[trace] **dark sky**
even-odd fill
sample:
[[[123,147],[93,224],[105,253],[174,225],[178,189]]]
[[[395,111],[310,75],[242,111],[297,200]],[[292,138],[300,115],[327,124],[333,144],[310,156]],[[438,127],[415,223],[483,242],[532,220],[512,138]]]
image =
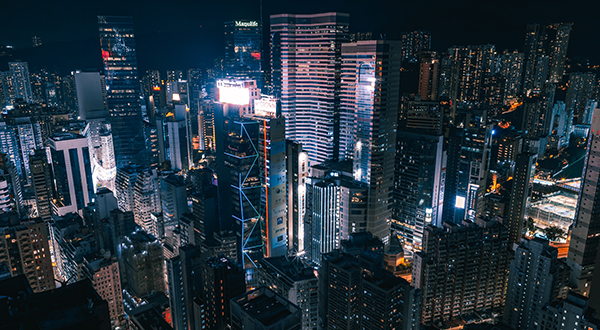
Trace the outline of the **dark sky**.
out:
[[[222,55],[223,21],[244,18],[259,19],[259,0],[222,0],[168,1],[146,0],[127,1],[37,0],[3,0],[0,4],[0,44],[12,45],[18,48],[31,47],[31,36],[41,36],[48,60],[62,55],[63,65],[92,66],[97,64],[98,58],[88,60],[89,54],[96,53],[97,24],[96,15],[130,15],[134,17],[140,70],[156,67],[183,68],[207,64],[213,57]],[[268,15],[276,13],[312,13],[328,11],[348,12],[351,16],[350,31],[372,31],[377,35],[385,33],[389,39],[398,39],[401,31],[412,29],[426,29],[432,32],[434,49],[443,50],[452,45],[494,43],[499,50],[523,48],[525,24],[529,23],[574,22],[568,55],[589,58],[595,63],[600,62],[600,26],[597,22],[597,16],[600,11],[600,1],[592,0],[431,0],[409,1],[383,0],[290,0],[263,0],[263,19],[268,22]]]

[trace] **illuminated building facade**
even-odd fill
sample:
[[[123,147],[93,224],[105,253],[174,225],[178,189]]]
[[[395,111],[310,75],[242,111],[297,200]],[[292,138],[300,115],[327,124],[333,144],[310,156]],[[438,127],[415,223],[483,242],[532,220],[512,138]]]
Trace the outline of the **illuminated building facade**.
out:
[[[29,156],[31,169],[32,181],[32,187],[35,193],[37,213],[37,216],[46,221],[52,220],[52,204],[51,206],[53,192],[54,190],[52,176],[52,170],[51,166],[48,162],[46,151],[42,149],[37,149],[33,154]]]
[[[247,78],[255,80],[260,89],[263,84],[261,67],[262,61],[262,25],[260,21],[244,20],[234,20],[236,21],[225,22],[225,68],[227,76],[241,78]]]
[[[418,96],[419,94],[422,100],[436,101],[438,97],[438,84],[440,69],[440,61],[436,53],[432,51],[428,51],[420,53],[419,58],[419,63],[420,70],[419,75]]]
[[[525,58],[524,53],[520,53],[516,50],[512,52],[505,51],[500,58],[501,65],[500,72],[501,76],[503,76],[505,80],[504,97],[504,104],[507,105],[521,93],[523,72],[525,63],[524,62]]]
[[[304,240],[304,220],[306,205],[306,179],[308,176],[309,168],[308,157],[307,153],[302,150],[302,145],[290,140],[286,140],[287,178],[288,216],[288,250],[299,253],[303,252],[305,243]]]
[[[31,87],[29,71],[27,62],[9,62],[9,73],[12,79],[12,90],[14,99],[20,98],[29,103],[33,102],[33,96]]]
[[[407,32],[403,32],[401,38],[401,55],[403,61],[416,62],[418,59],[418,53],[423,50],[427,50],[431,49],[431,33],[428,31],[417,30],[415,31]]]
[[[75,72],[74,75],[80,119],[88,122],[83,134],[88,140],[92,170],[92,175],[94,191],[101,187],[105,187],[114,191],[114,183],[116,175],[116,167],[114,151],[113,139],[110,122],[110,115],[106,103],[106,88],[103,76],[96,72]]]
[[[522,153],[516,157],[514,176],[510,198],[510,202],[506,220],[504,223],[508,228],[509,243],[519,243],[523,234],[526,212],[530,202],[533,192],[533,183],[537,159],[537,155],[532,153]]]
[[[255,114],[247,117],[259,123],[258,146],[259,165],[262,190],[261,195],[261,216],[260,220],[264,254],[267,258],[287,255],[288,238],[288,228],[286,188],[287,183],[286,164],[285,120],[281,113],[278,99],[263,98],[255,101]]]
[[[271,34],[271,71],[274,96],[281,100],[283,115],[286,119],[286,138],[302,144],[303,148],[308,154],[311,164],[317,164],[329,159],[345,158],[346,154],[340,154],[340,134],[339,121],[340,103],[339,94],[341,79],[341,44],[348,40],[349,14],[331,12],[308,15],[279,14],[270,16]]]
[[[379,40],[375,41],[359,41],[355,43],[342,44],[342,74],[340,126],[342,126],[340,137],[340,155],[345,154],[354,160],[353,168],[354,179],[368,187],[368,207],[366,215],[367,230],[387,244],[389,238],[391,214],[391,202],[396,144],[396,131],[399,106],[400,74],[400,43],[396,42]]]
[[[117,166],[121,167],[131,163],[145,166],[145,153],[140,151],[144,149],[144,137],[142,123],[142,113],[140,99],[141,93],[137,70],[137,62],[132,17],[98,16],[101,51],[104,67],[107,92],[107,103],[110,116],[116,162]]]
[[[157,170],[155,169],[146,169],[139,172],[136,182],[133,195],[134,199],[134,218],[136,223],[146,232],[156,237],[160,237],[161,229],[156,227],[159,225],[152,220],[152,214],[161,212],[161,206],[160,193]]]
[[[90,162],[87,139],[83,136],[70,133],[54,134],[48,141],[52,162],[53,173],[55,185],[55,197],[53,201],[53,212],[58,215],[61,216],[67,213],[77,213],[88,205],[92,201],[93,195],[93,187]]]

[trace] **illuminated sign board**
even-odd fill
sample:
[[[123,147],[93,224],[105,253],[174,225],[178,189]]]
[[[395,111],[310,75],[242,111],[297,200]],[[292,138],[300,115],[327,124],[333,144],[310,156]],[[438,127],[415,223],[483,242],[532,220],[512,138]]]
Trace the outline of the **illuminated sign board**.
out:
[[[245,81],[217,80],[217,85],[219,92],[219,102],[224,103],[236,105],[250,105],[250,90],[247,88],[245,88]]]
[[[258,27],[258,22],[254,21],[235,21],[235,26],[238,27]]]
[[[153,91],[160,91],[161,90],[160,86],[153,86]]]
[[[276,114],[277,106],[277,102],[275,99],[263,98],[265,99],[260,99],[254,100],[254,103],[255,113],[259,115],[264,115],[275,116]]]

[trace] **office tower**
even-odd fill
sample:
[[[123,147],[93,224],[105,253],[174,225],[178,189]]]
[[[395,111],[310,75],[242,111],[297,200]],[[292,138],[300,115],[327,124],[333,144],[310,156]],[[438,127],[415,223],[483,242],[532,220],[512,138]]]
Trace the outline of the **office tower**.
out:
[[[336,250],[323,256],[322,264],[319,270],[319,327],[326,329],[418,329],[420,322],[421,291],[411,287],[407,281],[383,269],[383,255],[381,250],[376,251],[366,245],[361,247],[357,246],[351,254]],[[380,246],[384,245],[377,239]]]
[[[259,285],[268,287],[272,290],[286,298],[300,308],[302,315],[302,330],[316,330],[318,323],[318,280],[314,273],[314,269],[306,264],[300,258],[295,258],[291,259],[286,256],[261,259],[258,262],[260,266],[257,270]]]
[[[448,49],[450,60],[451,73],[450,78],[452,82],[452,88],[456,88],[450,91],[450,97],[455,93],[456,98],[453,102],[472,104],[477,104],[483,100],[484,95],[483,90],[485,79],[494,73],[494,60],[496,56],[495,45],[486,45],[454,46]]]
[[[16,118],[14,121],[20,148],[20,154],[24,169],[23,173],[25,185],[31,185],[31,173],[29,163],[29,156],[34,150],[43,148],[43,145],[40,125],[36,122],[32,122],[30,117],[26,117],[22,118]]]
[[[119,269],[119,264],[116,258],[111,258],[109,253],[105,255],[90,255],[85,257],[83,263],[79,271],[79,280],[88,279],[92,282],[93,287],[102,299],[108,302],[108,307],[112,326],[119,326],[125,324],[125,317],[121,285],[121,281]]]
[[[161,85],[160,72],[157,70],[149,70],[144,73],[142,80],[142,92],[144,93],[144,97],[146,101],[146,114],[148,121],[153,122],[155,121],[157,108],[161,108],[165,106],[161,102]]]
[[[211,239],[214,233],[220,231],[218,219],[218,191],[217,187],[211,184],[201,192],[196,192],[191,194],[190,198],[192,202],[192,213],[194,232],[194,244],[199,247],[203,246],[204,242]]]
[[[44,328],[49,330],[68,329],[111,330],[111,324],[108,303],[99,296],[90,281],[86,280],[64,286],[60,288],[44,292],[34,293],[22,274],[21,276],[10,278],[0,281],[0,291],[11,301],[22,301],[21,308],[16,309],[11,304],[3,304],[0,308],[0,315],[6,315],[3,319],[3,327],[10,329],[37,329]]]
[[[135,221],[143,230],[157,238],[161,237],[160,233],[164,232],[164,228],[159,228],[161,225],[152,221],[152,214],[161,212],[161,206],[158,174],[156,169],[145,169],[138,173],[138,176],[135,185],[133,197],[134,201],[134,213]]]
[[[308,175],[309,166],[307,153],[302,150],[302,145],[286,139],[287,179],[288,213],[287,217],[288,221],[288,250],[300,253],[304,251],[304,220],[306,204],[306,179]]]
[[[168,176],[160,178],[160,198],[162,206],[162,210],[164,218],[165,226],[174,227],[183,214],[189,212],[187,201],[187,196],[186,185],[183,176],[172,174],[168,175]]]
[[[279,101],[275,99],[264,98],[255,101],[255,114],[246,117],[258,122],[259,130],[257,147],[261,185],[261,215],[260,219],[263,244],[263,254],[267,257],[274,257],[286,255],[288,242],[288,227],[286,189],[287,178],[286,169],[286,158],[285,119],[281,114]]]
[[[260,230],[261,180],[258,148],[259,132],[259,123],[249,118],[241,117],[241,114],[253,112],[253,89],[255,85],[252,81],[218,81],[220,102],[215,104],[215,133],[217,160],[218,194],[220,201],[231,201],[230,207],[221,204],[219,210],[220,230],[234,230],[239,234],[238,251],[239,261],[248,272],[252,272],[254,260],[262,256],[262,242]]]
[[[46,224],[40,219],[28,220],[19,222],[18,216],[3,216],[0,222],[0,263],[6,263],[9,267],[12,276],[25,275],[29,284],[35,293],[55,288],[54,276],[48,240],[49,240]]]
[[[236,330],[248,329],[255,330],[298,330],[303,328],[301,326],[302,316],[300,308],[279,294],[266,287],[262,287],[246,293],[231,299],[231,325],[231,329]]]
[[[138,79],[136,53],[132,17],[98,16],[100,39],[107,91],[107,103],[110,114],[111,126],[117,167],[122,167],[129,164],[145,165],[145,154],[141,152],[144,148],[144,144],[142,124],[142,115],[140,101],[140,85]]]
[[[48,161],[45,150],[39,149],[40,150],[35,150],[33,154],[29,156],[29,160],[32,182],[32,186],[35,193],[36,205],[38,217],[42,218],[45,221],[49,221],[52,217],[52,196],[54,191],[52,173],[52,168]]]
[[[159,138],[161,138],[161,143],[163,137],[158,134],[159,131],[156,126],[156,122],[152,123],[153,122],[144,121],[143,125],[144,129],[144,135],[145,141],[148,166],[155,168],[157,168],[161,165],[159,161],[160,159],[160,154],[161,150],[159,150]]]
[[[444,222],[444,228],[427,226],[423,236],[423,250],[414,255],[413,266],[412,285],[423,291],[422,315],[421,322],[425,324],[437,324],[469,313],[493,310],[499,311],[504,305],[510,253],[508,246],[508,234],[505,227],[497,223],[478,220],[478,224],[466,221],[461,225]]]
[[[93,187],[90,162],[87,139],[83,136],[70,133],[54,134],[48,141],[52,161],[53,174],[55,185],[55,197],[53,201],[53,212],[60,216],[69,213],[76,213],[84,208],[92,201],[93,195]]]
[[[22,99],[26,102],[29,103],[33,102],[33,96],[31,88],[30,77],[27,62],[9,62],[9,73],[12,78],[12,90],[15,99]]]
[[[400,59],[400,43],[380,40],[378,41],[362,41],[342,45],[342,60],[341,113],[340,156],[344,154],[354,159],[353,168],[354,179],[368,187],[368,206],[366,216],[367,230],[387,243],[389,237],[391,214],[391,200],[393,185],[394,162],[396,143],[395,131],[399,107]]]
[[[409,132],[398,129],[396,156],[396,163],[394,185],[394,211],[392,223],[392,228],[417,250],[421,249],[424,228],[430,224],[438,227],[441,223],[441,213],[443,209],[444,173],[446,165],[446,156],[443,151],[443,136]]]
[[[110,117],[106,102],[106,88],[103,76],[96,72],[78,72],[74,72],[74,77],[76,88],[79,113],[79,118],[88,122],[83,134],[87,138],[92,168],[92,179],[95,192],[100,187],[105,187],[114,191],[114,183],[116,172],[116,166],[114,152],[113,139],[109,121]]]
[[[138,175],[141,170],[140,166],[134,166],[130,166],[119,168],[117,170],[115,181],[115,197],[117,198],[118,204],[119,209],[125,212],[134,211],[134,197],[135,187]]]
[[[407,61],[409,62],[416,63],[418,59],[418,53],[423,50],[427,50],[431,49],[431,34],[429,31],[418,30],[414,31],[408,32],[403,32],[401,36],[401,56],[403,61]]]
[[[438,85],[440,69],[440,61],[436,53],[432,51],[424,51],[419,53],[419,58],[420,68],[419,75],[418,94],[421,98],[421,100],[426,100],[435,101],[438,97]]]
[[[515,164],[514,176],[510,198],[509,210],[504,224],[508,229],[508,236],[510,244],[520,242],[523,233],[526,211],[529,205],[533,190],[533,183],[537,158],[537,154],[527,153],[518,154]]]
[[[504,99],[504,104],[507,105],[521,93],[522,81],[525,57],[524,53],[520,53],[516,50],[512,52],[505,50],[500,59],[500,75],[505,78]]]
[[[561,290],[568,285],[568,273],[567,266],[558,259],[558,249],[550,246],[548,241],[538,238],[531,240],[522,240],[515,251],[514,258],[510,263],[510,268],[507,287],[506,300],[503,317],[503,322],[515,329],[534,329],[538,322],[540,312],[543,307],[558,298]],[[565,282],[561,281],[564,277]]]
[[[580,293],[589,298],[592,285],[598,285],[592,282],[592,277],[598,249],[599,237],[598,219],[595,199],[598,193],[598,171],[596,167],[593,163],[598,155],[597,147],[600,142],[598,135],[600,128],[600,118],[595,118],[600,115],[600,109],[595,109],[587,144],[582,186],[575,219],[571,233],[569,252],[567,261],[572,270],[570,284],[574,288]]]
[[[577,329],[596,329],[600,328],[600,322],[596,315],[595,309],[589,307],[589,298],[571,291],[566,298],[547,304],[538,315],[538,317],[535,321],[538,327],[536,329],[554,329],[558,330]]]
[[[270,19],[271,45],[271,65],[272,83],[275,97],[281,99],[282,113],[286,120],[286,138],[302,144],[303,148],[308,154],[311,164],[317,164],[329,159],[343,158],[347,155],[339,155],[340,134],[338,125],[340,106],[339,91],[341,80],[341,44],[348,40],[349,15],[342,13],[320,13],[322,14],[302,15],[284,14],[272,15]]]
[[[138,298],[143,297],[152,292],[165,292],[163,249],[162,244],[153,236],[143,231],[137,231],[126,238],[124,243],[121,248],[122,250],[122,262],[127,285]]]
[[[167,130],[167,139],[169,151],[168,155],[171,165],[171,170],[183,171],[187,171],[192,165],[191,142],[189,138],[190,134],[188,127],[188,118],[187,113],[189,109],[184,105],[179,104],[175,106],[173,116],[167,116],[166,126]]]
[[[224,26],[225,30],[225,68],[227,76],[238,78],[247,78],[255,80],[259,89],[263,89],[263,80],[261,68],[262,60],[262,34],[263,28],[260,21],[244,20],[237,20],[233,21],[225,22]]]
[[[8,187],[9,195],[12,202],[12,206],[15,211],[20,214],[24,204],[23,197],[21,182],[17,170],[15,166],[10,159],[8,155],[0,153],[0,177],[7,183]]]
[[[246,291],[245,273],[242,267],[234,262],[223,257],[211,256],[203,261],[201,265],[201,270],[202,292],[201,298],[205,306],[205,317],[207,329],[220,329],[229,324],[230,324],[230,306],[229,301],[238,296]]]
[[[200,268],[201,258],[199,249],[192,245],[186,245],[179,248],[178,255],[168,260],[167,261],[167,274],[169,290],[169,301],[171,313],[172,324],[175,329],[190,329],[195,320],[193,305],[193,300],[201,293],[202,287],[202,281]]]
[[[3,102],[1,103],[2,108],[8,106],[12,106],[14,101],[14,97],[12,77],[9,71],[0,72],[0,85],[2,88],[2,96],[1,98]]]
[[[549,33],[550,41],[549,45],[550,51],[549,75],[548,79],[550,83],[560,83],[565,71],[565,64],[572,23],[558,23],[548,26],[547,29],[552,33]]]

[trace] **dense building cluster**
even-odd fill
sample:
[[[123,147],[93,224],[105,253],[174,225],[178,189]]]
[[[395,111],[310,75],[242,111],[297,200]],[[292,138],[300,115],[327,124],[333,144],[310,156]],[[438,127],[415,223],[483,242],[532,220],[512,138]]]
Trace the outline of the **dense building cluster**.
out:
[[[573,23],[527,25],[523,50],[498,50],[494,44],[456,45],[440,52],[432,48],[432,33],[424,30],[403,32],[399,41],[374,38],[372,32],[352,32],[350,14],[333,12],[313,14],[275,14],[268,21],[238,20],[224,22],[224,55],[210,67],[168,71],[138,70],[133,17],[97,16],[101,70],[74,68],[67,76],[0,54],[9,66],[0,76],[0,329],[178,329],[338,329],[600,329],[595,310],[600,307],[600,246],[600,167],[595,163],[600,132],[599,83],[594,66],[566,56]],[[36,35],[33,47],[44,47]]]

